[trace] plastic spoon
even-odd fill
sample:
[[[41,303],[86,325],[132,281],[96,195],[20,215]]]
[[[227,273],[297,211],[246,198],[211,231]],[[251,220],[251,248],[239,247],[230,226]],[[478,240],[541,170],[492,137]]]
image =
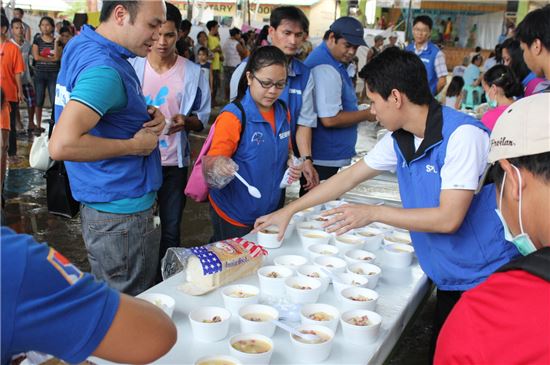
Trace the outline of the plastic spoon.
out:
[[[255,187],[250,185],[245,179],[236,172],[234,174],[237,179],[241,181],[248,189],[249,194],[255,198],[259,199],[260,197],[261,199],[261,194],[259,190]]]
[[[284,323],[278,320],[275,319],[270,322],[272,322],[277,326],[284,330],[289,332],[293,335],[300,337],[306,341],[311,342],[317,341],[321,338],[317,335],[313,334],[305,334],[298,331],[292,327],[287,325]]]

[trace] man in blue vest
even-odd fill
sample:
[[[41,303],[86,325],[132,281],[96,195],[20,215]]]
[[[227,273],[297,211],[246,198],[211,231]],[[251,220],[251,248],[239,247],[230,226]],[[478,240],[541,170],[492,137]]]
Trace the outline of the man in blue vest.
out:
[[[281,6],[273,10],[270,17],[269,35],[272,45],[281,49],[289,59],[288,82],[280,97],[290,109],[291,121],[291,134],[294,152],[305,159],[303,170],[302,186],[305,190],[309,190],[319,184],[319,176],[314,168],[311,150],[312,129],[317,126],[317,116],[314,110],[313,96],[314,82],[309,68],[295,57],[306,37],[309,27],[309,22],[302,10],[293,6]],[[239,82],[247,64],[246,59],[235,69],[230,82],[230,100],[236,99]]]
[[[158,37],[160,26],[165,20],[165,5],[163,1],[104,1],[97,30],[88,26],[64,48],[63,62],[57,81],[55,105],[56,124],[49,146],[50,155],[56,160],[65,160],[73,197],[81,203],[81,226],[92,272],[98,279],[107,281],[110,286],[128,294],[136,295],[154,284],[159,251],[160,231],[158,220],[154,215],[154,203],[163,178],[157,139],[165,125],[164,116],[146,104],[138,78],[128,59],[136,56],[145,56]]]
[[[256,231],[273,223],[278,226],[282,236],[292,215],[301,210],[335,199],[364,181],[376,176],[384,171],[396,171],[403,208],[352,204],[327,211],[325,215],[333,215],[326,223],[327,231],[339,234],[377,221],[404,229],[410,230],[413,244],[421,267],[437,287],[437,306],[434,320],[435,332],[433,344],[446,317],[463,292],[481,283],[496,269],[516,256],[519,252],[513,245],[505,241],[502,226],[495,212],[495,184],[487,185],[479,194],[474,195],[479,179],[485,168],[489,146],[489,136],[487,128],[470,116],[440,105],[431,94],[422,62],[413,54],[394,47],[382,52],[365,67],[367,95],[372,102],[371,109],[383,126],[392,132],[385,135],[362,161],[336,175],[304,196],[276,212],[258,219],[255,226]]]
[[[421,15],[414,18],[412,31],[414,42],[405,47],[407,51],[414,52],[421,60],[425,66],[428,77],[428,81],[431,92],[435,97],[446,86],[446,78],[448,74],[444,53],[435,45],[430,40],[433,21],[429,16]]]
[[[312,153],[315,167],[319,175],[320,180],[326,180],[338,172],[339,168],[350,164],[352,157],[356,155],[355,148],[357,137],[357,125],[362,121],[375,119],[369,110],[358,110],[357,99],[352,80],[348,73],[347,67],[351,64],[359,46],[366,46],[363,36],[364,32],[362,24],[356,19],[352,17],[341,17],[334,22],[325,34],[323,42],[311,52],[304,63],[312,69],[315,85],[315,104],[319,123],[313,133],[312,144]]]

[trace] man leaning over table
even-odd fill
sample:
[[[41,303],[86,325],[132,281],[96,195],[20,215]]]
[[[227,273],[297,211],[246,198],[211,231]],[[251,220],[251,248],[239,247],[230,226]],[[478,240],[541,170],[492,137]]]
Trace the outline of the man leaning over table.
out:
[[[135,295],[154,285],[159,251],[160,229],[154,210],[155,199],[162,182],[162,174],[158,138],[166,124],[160,111],[147,107],[137,75],[127,59],[136,56],[146,56],[151,46],[159,38],[159,28],[165,20],[165,5],[163,1],[103,1],[98,30],[86,25],[79,36],[72,39],[65,48],[56,89],[56,124],[49,145],[50,156],[56,160],[65,160],[73,197],[81,203],[81,225],[92,273],[97,278],[105,281],[112,287],[128,294]]]
[[[495,213],[494,185],[488,185],[477,195],[473,195],[485,166],[489,145],[488,130],[479,122],[470,116],[440,105],[432,96],[423,64],[414,54],[391,47],[376,57],[365,68],[368,96],[372,103],[371,109],[383,126],[391,131],[380,140],[365,158],[321,184],[309,193],[280,210],[257,220],[254,229],[259,230],[273,224],[278,226],[283,234],[293,214],[304,209],[335,199],[364,181],[372,178],[385,171],[396,171],[403,208],[357,204],[350,204],[328,211],[324,215],[334,215],[325,224],[327,231],[339,234],[377,221],[404,229],[410,230],[413,243],[420,265],[426,274],[437,285],[437,303],[434,318],[434,347],[437,335],[448,314],[463,292],[481,283],[497,268],[506,263],[518,254],[516,247],[505,241],[502,227]]]

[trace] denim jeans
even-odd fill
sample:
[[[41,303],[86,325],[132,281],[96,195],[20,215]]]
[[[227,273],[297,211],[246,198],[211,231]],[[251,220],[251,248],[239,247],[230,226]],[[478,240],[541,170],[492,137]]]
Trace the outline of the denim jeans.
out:
[[[213,229],[213,235],[209,242],[215,242],[231,238],[242,237],[250,232],[254,228],[251,226],[243,227],[235,226],[228,222],[218,215],[210,204],[210,212]]]
[[[16,118],[18,110],[18,102],[9,102],[11,110],[10,111],[10,128],[9,135],[8,152],[8,156],[15,156],[17,153],[17,139]]]
[[[38,107],[43,107],[44,103],[45,95],[46,88],[47,88],[52,109],[54,109],[54,103],[55,95],[56,83],[58,72],[56,71],[35,71],[34,79],[34,83],[36,95],[36,101]]]
[[[163,176],[163,182],[161,187],[158,192],[159,213],[161,222],[161,237],[159,255],[159,265],[168,248],[173,247],[179,247],[181,242],[180,233],[180,228],[182,216],[186,201],[184,191],[187,180],[188,167],[180,168],[177,166],[162,166]]]
[[[92,273],[97,279],[105,281],[110,287],[130,295],[137,295],[155,284],[158,259],[160,235],[160,226],[154,223],[153,207],[143,212],[129,214],[117,214],[102,212],[86,206],[81,206],[81,221],[83,236]]]

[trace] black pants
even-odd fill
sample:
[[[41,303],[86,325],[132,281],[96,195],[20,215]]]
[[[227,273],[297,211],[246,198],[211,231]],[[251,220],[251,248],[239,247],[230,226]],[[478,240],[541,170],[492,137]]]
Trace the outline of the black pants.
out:
[[[249,233],[253,228],[252,226],[242,227],[237,226],[233,225],[225,220],[216,213],[212,206],[210,206],[210,212],[213,229],[213,235],[209,242],[215,242],[223,240],[237,237],[241,237]]]
[[[464,291],[445,291],[437,289],[436,295],[437,299],[435,311],[433,324],[434,328],[430,349],[432,358],[435,353],[435,349],[438,336],[444,324],[447,317],[460,298]]]
[[[315,165],[314,166],[319,176],[319,181],[327,180],[338,172],[340,168],[338,167],[331,167]],[[302,176],[300,179],[300,183],[301,187],[299,193],[300,197],[307,193],[308,191],[304,189],[304,187],[307,183],[306,179]]]
[[[8,156],[15,156],[17,152],[17,138],[16,121],[18,109],[18,102],[9,102],[10,106],[10,127],[8,143]]]

